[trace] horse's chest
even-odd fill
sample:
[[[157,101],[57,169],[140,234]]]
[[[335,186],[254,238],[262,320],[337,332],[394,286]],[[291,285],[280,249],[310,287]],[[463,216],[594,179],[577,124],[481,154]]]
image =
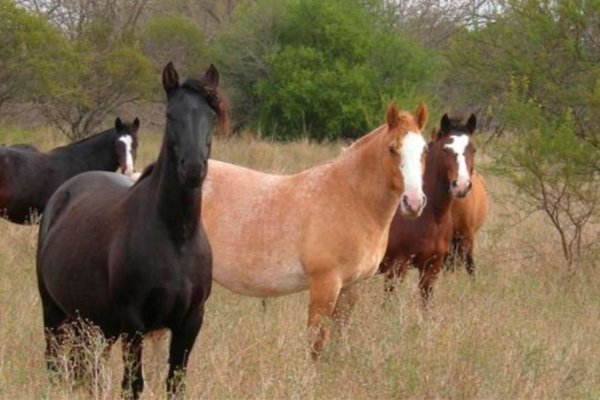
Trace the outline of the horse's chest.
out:
[[[117,256],[117,260],[111,268],[111,275],[114,279],[112,287],[115,288],[114,296],[127,298],[132,297],[128,302],[138,303],[147,298],[164,297],[164,303],[167,304],[180,297],[189,297],[195,288],[210,287],[211,281],[211,261],[209,252],[203,252],[202,247],[194,243],[180,248],[164,245],[164,240],[162,245],[158,242],[151,246],[128,251],[123,259]]]
[[[352,276],[351,280],[359,280],[368,278],[374,276],[377,272],[380,264],[385,254],[387,243],[387,235],[376,242],[371,248],[372,250],[365,253],[359,262],[357,262],[355,272]]]

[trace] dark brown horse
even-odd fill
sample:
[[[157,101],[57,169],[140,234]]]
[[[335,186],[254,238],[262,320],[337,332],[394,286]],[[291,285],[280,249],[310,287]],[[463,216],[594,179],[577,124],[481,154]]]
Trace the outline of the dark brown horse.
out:
[[[441,269],[452,238],[452,222],[450,210],[454,197],[462,198],[467,195],[471,187],[471,178],[475,148],[471,140],[476,124],[476,117],[472,115],[464,126],[459,119],[450,119],[446,113],[441,120],[440,129],[435,138],[429,145],[424,178],[424,191],[428,200],[421,216],[412,220],[401,215],[399,211],[395,215],[391,225],[388,245],[385,257],[379,271],[386,274],[386,291],[393,291],[397,281],[402,279],[411,265],[419,269],[420,275],[419,285],[423,301],[426,303],[431,293],[433,284]]]
[[[48,368],[55,369],[56,350],[61,340],[60,327],[74,319],[88,321],[96,325],[111,342],[118,337],[122,338],[125,369],[122,385],[124,393],[130,392],[137,399],[143,389],[142,360],[142,338],[145,333],[165,328],[171,330],[167,391],[175,394],[182,385],[188,358],[203,322],[204,304],[211,292],[212,270],[211,251],[203,228],[198,217],[201,206],[201,187],[206,174],[215,117],[222,117],[217,94],[218,72],[212,65],[201,79],[189,79],[181,85],[174,66],[170,62],[163,71],[163,85],[167,95],[166,128],[158,160],[151,168],[147,168],[135,184],[128,178],[114,173],[92,172],[81,174],[62,185],[49,201],[40,226],[37,262],[37,275],[43,310],[43,321],[46,332]]]
[[[135,119],[131,124],[122,123],[118,117],[115,122],[115,127],[90,137],[53,150],[47,153],[40,153],[34,146],[26,144],[0,147],[0,215],[13,222],[22,224],[32,220],[34,216],[42,213],[50,197],[63,182],[80,173],[93,170],[108,171],[116,171],[119,167],[125,174],[132,175],[134,171],[133,165],[138,144],[139,119]]]

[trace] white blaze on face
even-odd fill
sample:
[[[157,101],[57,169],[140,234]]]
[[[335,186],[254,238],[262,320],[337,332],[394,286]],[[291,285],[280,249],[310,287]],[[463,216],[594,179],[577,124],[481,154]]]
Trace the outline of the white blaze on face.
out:
[[[457,185],[462,188],[466,187],[470,183],[470,179],[469,172],[467,168],[466,159],[464,154],[466,149],[469,144],[470,139],[469,135],[453,135],[449,137],[453,140],[451,143],[444,145],[444,147],[452,150],[455,154],[457,158],[458,172]]]
[[[133,140],[130,135],[124,135],[120,136],[118,140],[124,143],[125,147],[126,163],[126,168],[124,174],[128,176],[132,176],[134,172],[134,166],[132,152],[132,144]]]
[[[404,138],[401,150],[401,162],[400,169],[402,173],[404,181],[404,187],[405,193],[415,193],[422,197],[423,196],[422,187],[423,172],[421,160],[426,144],[421,134],[416,132],[408,132]]]

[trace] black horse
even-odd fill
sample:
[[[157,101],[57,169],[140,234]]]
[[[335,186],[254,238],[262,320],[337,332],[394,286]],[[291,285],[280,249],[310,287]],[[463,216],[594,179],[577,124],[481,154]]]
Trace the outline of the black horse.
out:
[[[60,345],[60,326],[74,319],[88,321],[98,326],[110,343],[120,336],[123,343],[125,370],[122,386],[136,399],[143,389],[142,362],[142,338],[145,333],[164,328],[170,329],[172,334],[169,353],[168,394],[178,393],[190,353],[202,324],[205,303],[211,291],[212,259],[209,244],[199,218],[201,203],[201,186],[206,174],[215,119],[224,120],[217,91],[218,73],[212,64],[201,79],[188,79],[181,86],[174,66],[170,62],[163,71],[163,85],[167,95],[166,127],[159,158],[153,166],[146,169],[136,183],[121,175],[102,172],[88,172],[71,179],[59,188],[49,201],[40,226],[37,262],[37,275],[43,310],[43,320],[46,331],[48,368],[55,369],[56,344]]]
[[[33,216],[42,214],[50,197],[61,184],[77,174],[91,170],[116,171],[119,167],[126,174],[132,175],[138,142],[139,119],[137,118],[130,124],[124,124],[118,117],[115,122],[115,127],[90,137],[53,150],[47,153],[39,152],[34,146],[27,144],[0,147],[0,215],[13,222],[22,224],[32,220]]]

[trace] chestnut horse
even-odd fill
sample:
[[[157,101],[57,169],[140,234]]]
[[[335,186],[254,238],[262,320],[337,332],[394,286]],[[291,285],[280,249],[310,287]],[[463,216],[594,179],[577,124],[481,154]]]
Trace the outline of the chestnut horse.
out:
[[[205,232],[197,216],[201,208],[201,190],[206,173],[215,116],[224,119],[218,106],[218,71],[211,65],[201,80],[189,79],[181,85],[174,66],[170,62],[163,71],[163,85],[167,94],[166,127],[159,158],[152,168],[147,168],[136,183],[124,176],[105,172],[90,172],[79,175],[63,184],[51,198],[41,221],[37,260],[38,285],[42,301],[48,367],[55,371],[57,348],[61,341],[61,327],[74,319],[96,324],[111,344],[118,337],[122,338],[125,368],[122,387],[137,399],[143,389],[142,360],[142,338],[145,333],[165,328],[171,329],[167,391],[174,395],[182,385],[188,358],[203,322],[204,304],[211,292],[212,274],[211,252]]]
[[[450,119],[446,113],[441,120],[440,128],[434,140],[428,145],[429,149],[427,154],[424,181],[424,189],[428,202],[420,217],[413,220],[405,218],[399,209],[391,223],[388,246],[379,272],[386,274],[386,291],[393,291],[397,281],[402,279],[411,265],[419,269],[420,276],[419,285],[424,304],[426,304],[432,290],[432,286],[440,271],[448,251],[452,234],[452,220],[450,212],[454,198],[466,197],[471,188],[471,178],[475,148],[471,140],[476,124],[476,117],[472,114],[464,126],[458,119]]]
[[[395,105],[389,104],[386,114],[386,123],[365,136],[346,149],[337,159],[293,175],[285,176],[268,174],[217,161],[210,161],[204,193],[202,218],[213,249],[213,277],[217,282],[233,292],[248,296],[267,297],[284,295],[309,289],[308,326],[315,335],[312,345],[312,357],[317,359],[329,334],[322,319],[341,316],[341,310],[351,306],[355,297],[355,283],[374,274],[384,254],[388,238],[389,225],[399,204],[402,213],[415,218],[420,214],[426,200],[422,190],[422,171],[426,145],[421,133],[427,117],[427,108],[421,103],[414,114],[399,111]]]
[[[115,171],[119,168],[127,175],[134,174],[134,163],[138,142],[139,118],[135,119],[132,124],[123,124],[118,117],[115,122],[115,127],[90,137],[53,150],[47,153],[40,153],[33,145],[23,144],[0,147],[0,215],[15,223],[22,224],[32,220],[34,216],[42,213],[50,197],[63,182],[80,173],[94,170]]]
[[[475,240],[475,235],[485,221],[488,211],[488,200],[485,185],[485,181],[481,175],[474,171],[472,175],[472,188],[470,194],[462,199],[456,199],[452,206],[451,211],[453,226],[453,235],[450,253],[456,255],[465,266],[468,273],[473,276],[475,269],[475,265],[473,255]],[[450,260],[446,260],[446,268],[453,270],[453,266]]]

